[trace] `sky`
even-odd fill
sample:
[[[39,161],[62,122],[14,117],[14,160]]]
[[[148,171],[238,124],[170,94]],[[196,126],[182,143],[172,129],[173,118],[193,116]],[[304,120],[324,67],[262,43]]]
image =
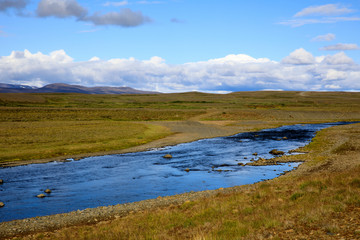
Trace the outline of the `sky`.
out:
[[[92,86],[132,87],[138,89],[165,92],[178,92],[195,91],[221,93],[237,91],[272,90],[321,91],[360,91],[360,0],[341,0],[337,1],[309,0],[294,1],[284,0],[255,0],[249,1],[227,0],[127,0],[114,1],[98,0],[89,1],[77,0],[0,0],[0,83],[22,84],[40,87],[52,83],[62,83]]]

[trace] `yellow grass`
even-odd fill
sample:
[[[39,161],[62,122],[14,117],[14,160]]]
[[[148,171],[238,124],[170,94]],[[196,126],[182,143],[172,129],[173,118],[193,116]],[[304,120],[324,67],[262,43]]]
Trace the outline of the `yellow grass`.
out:
[[[316,140],[304,149],[310,152],[306,155],[307,163],[311,163],[314,157],[322,156],[327,161],[313,169],[310,164],[305,164],[299,170],[271,181],[256,184],[247,189],[238,191],[220,191],[214,196],[186,202],[180,205],[151,209],[141,212],[134,213],[122,218],[93,225],[66,228],[56,232],[40,233],[23,239],[272,239],[330,239],[334,236],[338,238],[355,239],[360,238],[358,211],[360,207],[360,153],[359,149],[341,147],[340,154],[336,153],[339,143],[347,142],[352,146],[359,146],[360,140],[358,133],[360,128],[360,124],[326,129],[319,134]],[[332,168],[325,163],[331,161]]]
[[[0,122],[0,126],[1,130],[0,135],[0,162],[18,160],[41,159],[63,156],[64,157],[82,153],[118,150],[146,143],[153,140],[161,138],[170,134],[169,130],[164,127],[153,125],[128,122],[104,121],[42,121],[40,122]]]

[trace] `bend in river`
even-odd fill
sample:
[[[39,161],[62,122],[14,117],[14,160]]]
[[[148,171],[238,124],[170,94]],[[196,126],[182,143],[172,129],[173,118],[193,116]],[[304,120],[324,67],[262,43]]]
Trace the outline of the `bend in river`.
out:
[[[131,202],[192,191],[210,190],[220,188],[254,183],[260,181],[273,178],[296,167],[301,163],[290,163],[266,166],[241,166],[241,162],[246,165],[251,159],[262,158],[268,159],[274,157],[268,152],[273,149],[277,149],[286,153],[290,150],[306,145],[315,135],[318,130],[335,125],[350,124],[347,122],[298,125],[286,126],[254,132],[242,133],[232,136],[207,139],[149,151],[123,154],[92,157],[86,158],[80,161],[62,162],[55,162],[14,167],[0,169],[0,177],[5,181],[0,186],[0,201],[5,203],[4,207],[0,208],[0,222],[73,211],[75,210]],[[163,158],[165,154],[170,154],[173,158]],[[37,194],[44,194],[45,198],[37,198]],[[51,193],[43,193],[47,189],[51,189]],[[256,152],[257,156],[252,155]]]

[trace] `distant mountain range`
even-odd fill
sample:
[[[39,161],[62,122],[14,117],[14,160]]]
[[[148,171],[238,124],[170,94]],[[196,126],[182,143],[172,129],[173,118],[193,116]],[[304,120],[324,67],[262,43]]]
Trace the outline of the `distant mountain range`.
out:
[[[19,85],[0,83],[0,93],[72,93],[95,94],[152,94],[160,92],[144,91],[135,89],[128,87],[87,87],[79,85],[72,85],[60,83],[50,84],[40,88],[33,87],[25,85]]]

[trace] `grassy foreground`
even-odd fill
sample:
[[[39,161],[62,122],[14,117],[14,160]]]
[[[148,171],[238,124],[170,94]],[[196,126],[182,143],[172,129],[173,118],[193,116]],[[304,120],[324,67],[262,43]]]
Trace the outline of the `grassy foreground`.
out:
[[[53,232],[41,233],[25,237],[23,239],[360,239],[360,124],[340,126],[322,130],[312,142],[302,150],[309,152],[301,157],[305,162],[297,170],[273,180],[252,185],[248,189],[220,192],[214,196],[186,202],[181,205],[171,206],[133,213],[123,218],[101,222],[95,225],[71,227]]]
[[[302,122],[321,122],[351,120],[360,120],[360,93],[322,92],[241,92],[222,95],[217,94],[194,93],[139,95],[95,95],[73,94],[0,94],[0,163],[22,160],[43,159],[61,157],[65,158],[82,153],[90,153],[122,149],[143,144],[166,136],[172,133],[168,129],[150,123],[157,121],[204,121],[208,122],[217,121],[226,121],[228,125],[237,126],[244,125],[244,121],[257,121],[256,127],[273,125],[292,124]]]

